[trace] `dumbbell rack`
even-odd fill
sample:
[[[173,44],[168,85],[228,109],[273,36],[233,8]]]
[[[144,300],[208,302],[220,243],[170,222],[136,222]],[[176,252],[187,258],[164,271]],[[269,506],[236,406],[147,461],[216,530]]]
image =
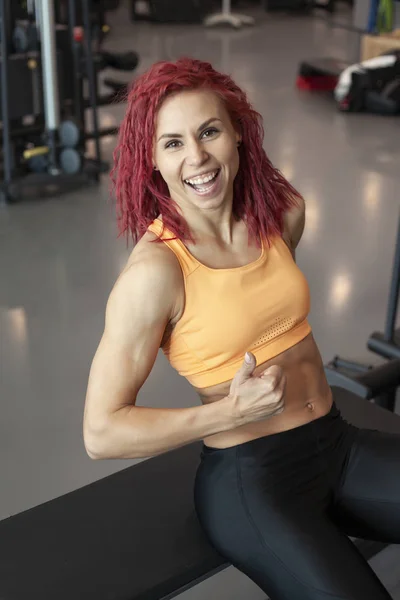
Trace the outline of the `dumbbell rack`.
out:
[[[97,95],[96,76],[91,48],[91,37],[89,0],[82,0],[81,5],[82,9],[84,38],[83,44],[90,105],[92,112],[93,133],[84,135],[85,139],[92,138],[95,142],[95,156],[93,160],[84,159],[83,168],[73,174],[68,174],[62,171],[57,150],[60,126],[60,107],[58,92],[53,4],[52,0],[36,0],[36,8],[41,45],[41,52],[40,56],[42,65],[46,144],[48,148],[48,167],[45,173],[16,174],[14,166],[15,158],[13,154],[12,138],[15,137],[11,127],[10,117],[9,64],[12,34],[11,29],[9,0],[0,0],[1,68],[2,83],[1,92],[3,156],[3,180],[0,186],[0,203],[5,204],[17,200],[27,192],[42,198],[48,191],[52,193],[61,192],[72,187],[83,185],[93,180],[99,180],[100,173],[108,170],[108,165],[102,162],[101,157],[97,111]],[[71,44],[73,41],[75,25],[74,12],[75,0],[69,0],[69,25]],[[74,61],[75,80],[81,84],[80,74],[77,70],[78,62]],[[84,117],[84,108],[82,104],[74,106],[80,117]],[[33,131],[39,126],[35,125],[31,127]],[[75,104],[78,99],[78,94],[75,95]]]

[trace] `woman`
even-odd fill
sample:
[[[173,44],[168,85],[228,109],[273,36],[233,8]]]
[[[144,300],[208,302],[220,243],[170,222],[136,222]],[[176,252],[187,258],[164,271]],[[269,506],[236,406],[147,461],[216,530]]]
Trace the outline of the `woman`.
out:
[[[126,115],[122,124],[113,173],[121,233],[131,234],[137,243],[107,303],[105,330],[91,368],[85,409],[84,440],[90,458],[136,458],[156,455],[201,439],[204,443],[195,488],[195,504],[201,525],[214,547],[265,591],[272,600],[389,599],[388,594],[347,536],[351,535],[393,542],[400,541],[400,437],[355,428],[342,418],[326,380],[322,361],[307,320],[309,305],[308,285],[293,258],[304,227],[304,200],[271,164],[262,149],[263,133],[260,117],[230,77],[215,72],[209,64],[184,58],[174,63],[158,63],[136,81],[130,92]],[[179,409],[137,407],[136,398],[153,366],[160,346],[173,366],[198,391],[202,406]]]

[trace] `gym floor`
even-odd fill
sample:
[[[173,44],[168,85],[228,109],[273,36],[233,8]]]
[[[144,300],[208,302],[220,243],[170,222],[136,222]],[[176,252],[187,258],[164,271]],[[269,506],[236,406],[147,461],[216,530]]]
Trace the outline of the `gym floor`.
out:
[[[174,59],[186,54],[211,61],[217,69],[228,71],[245,89],[265,120],[265,149],[274,162],[305,196],[307,204],[307,225],[298,253],[298,262],[309,280],[313,300],[310,319],[324,362],[338,354],[352,359],[376,363],[380,361],[365,348],[370,332],[383,328],[390,280],[399,206],[398,193],[400,156],[398,120],[368,115],[341,115],[330,99],[298,91],[294,86],[299,60],[329,55],[355,62],[358,57],[359,35],[330,25],[326,16],[312,17],[273,15],[241,5],[241,11],[257,15],[257,26],[241,31],[207,30],[200,26],[154,25],[130,22],[127,3],[122,2],[119,11],[110,15],[112,30],[105,47],[110,50],[137,50],[141,56],[140,73],[158,59]],[[1,273],[0,304],[0,395],[2,402],[0,429],[0,479],[2,483],[0,519],[18,513],[129,466],[136,461],[90,461],[82,442],[82,417],[89,367],[103,330],[105,305],[111,289],[131,250],[117,235],[113,208],[109,200],[109,179],[105,174],[101,184],[53,199],[26,202],[0,209],[0,259]],[[160,407],[184,407],[199,403],[192,389],[170,367],[160,351],[155,367],[139,396],[138,404]],[[232,567],[182,595],[183,600],[195,600],[209,596],[232,600],[265,598],[257,587]],[[391,547],[370,562],[394,597],[400,599],[400,549]],[[104,126],[118,124],[124,112],[124,105],[101,108],[101,121]],[[104,158],[111,159],[115,137],[102,138]],[[343,7],[333,20],[349,24],[348,8]],[[120,77],[111,71],[103,76]]]

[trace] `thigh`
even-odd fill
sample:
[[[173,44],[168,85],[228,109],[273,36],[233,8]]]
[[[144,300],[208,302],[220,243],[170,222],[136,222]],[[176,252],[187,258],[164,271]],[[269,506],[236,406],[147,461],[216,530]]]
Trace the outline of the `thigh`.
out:
[[[237,467],[233,465],[224,471],[216,469],[209,478],[202,474],[197,478],[195,494],[196,509],[202,526],[210,542],[224,558],[245,574],[265,592],[271,600],[364,600],[369,597],[378,600],[390,600],[390,596],[360,553],[346,535],[325,515],[314,511],[303,501],[296,499],[284,502],[270,495],[260,494],[255,487],[242,487]]]
[[[305,512],[290,514],[285,510],[277,514],[272,522],[269,517],[268,522],[256,518],[246,526],[249,528],[246,538],[252,547],[252,553],[246,555],[245,561],[239,559],[238,568],[248,576],[264,590],[272,600],[344,600],[364,600],[369,597],[378,600],[389,600],[390,596],[369,565],[346,535],[324,516]]]
[[[339,489],[337,493],[334,511],[335,519],[344,531],[350,535],[368,539],[391,543],[400,543],[400,435],[372,430],[359,430],[349,456],[348,463]]]

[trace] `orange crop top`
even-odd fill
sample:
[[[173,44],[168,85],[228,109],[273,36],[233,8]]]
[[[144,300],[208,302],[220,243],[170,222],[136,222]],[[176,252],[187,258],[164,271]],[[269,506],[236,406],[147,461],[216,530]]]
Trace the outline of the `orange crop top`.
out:
[[[162,349],[172,366],[195,387],[203,388],[231,380],[243,363],[245,352],[250,350],[255,356],[258,364],[267,361],[298,343],[312,330],[307,320],[310,306],[309,288],[306,279],[296,264],[288,247],[282,237],[277,236],[271,240],[271,246],[263,242],[260,258],[245,266],[222,269],[209,268],[198,261],[188,250],[180,240],[164,241],[165,237],[175,237],[166,227],[162,238],[164,242],[176,255],[183,273],[185,288],[185,305],[183,314]],[[148,229],[160,237],[163,223],[156,218]]]

